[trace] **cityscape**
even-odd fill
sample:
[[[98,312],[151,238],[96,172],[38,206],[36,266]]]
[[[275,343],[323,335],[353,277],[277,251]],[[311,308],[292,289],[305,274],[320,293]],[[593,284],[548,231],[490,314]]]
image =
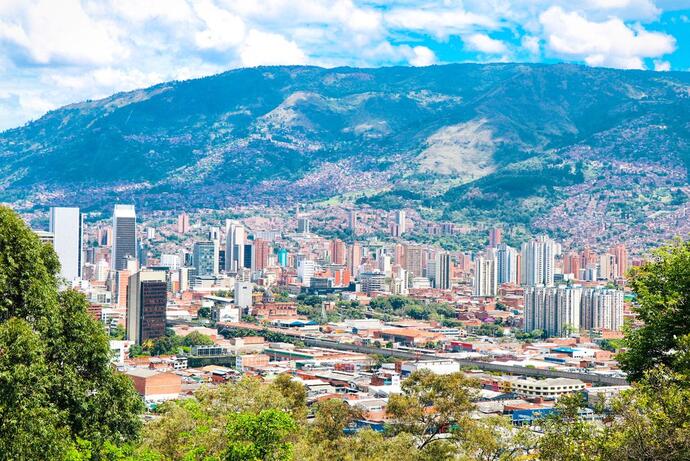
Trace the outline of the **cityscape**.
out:
[[[0,461],[689,461],[690,451],[690,0],[489,0],[0,0]]]

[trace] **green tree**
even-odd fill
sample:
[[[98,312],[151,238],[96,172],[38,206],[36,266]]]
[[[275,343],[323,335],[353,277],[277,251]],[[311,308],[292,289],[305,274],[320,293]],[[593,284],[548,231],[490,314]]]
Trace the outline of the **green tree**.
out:
[[[657,250],[654,259],[631,272],[631,286],[637,297],[637,304],[635,310],[643,324],[638,328],[628,328],[625,337],[625,343],[627,350],[618,355],[619,361],[631,380],[638,380],[642,378],[645,371],[650,370],[661,364],[675,369],[675,353],[679,348],[678,341],[690,332],[690,243],[677,242]]]
[[[459,372],[447,375],[438,375],[426,370],[413,372],[401,385],[402,394],[390,396],[386,411],[396,420],[392,425],[393,433],[408,433],[419,439],[419,447],[421,451],[436,443],[442,446],[446,443],[441,435],[445,432],[450,432],[455,425],[461,424],[474,407],[473,400],[476,395],[477,383]]]
[[[66,443],[80,439],[90,441],[96,454],[107,443],[120,444],[135,438],[141,426],[139,415],[143,410],[143,404],[128,378],[116,372],[110,365],[110,350],[108,338],[100,323],[94,320],[87,311],[89,304],[84,296],[72,290],[59,291],[59,263],[51,246],[42,243],[13,211],[0,206],[0,325],[16,332],[6,337],[28,342],[32,345],[27,351],[31,366],[27,369],[27,362],[6,361],[2,374],[5,387],[22,387],[21,380],[27,371],[35,374],[34,384],[30,387],[31,394],[48,401],[41,404],[45,412],[36,412],[29,423],[47,429],[25,440],[25,450],[35,450],[39,455],[32,459],[56,459],[51,454],[54,438],[50,429],[57,424]],[[27,436],[19,426],[0,432],[1,444],[10,445]],[[12,422],[31,406],[13,405],[4,408],[3,421]],[[54,443],[55,450],[61,450],[64,444]],[[28,337],[27,326],[33,333]]]
[[[203,345],[213,345],[214,343],[213,339],[209,336],[204,334],[197,331],[193,331],[184,337],[182,341],[182,345],[189,347]]]
[[[293,459],[293,445],[291,438],[297,428],[294,420],[288,413],[273,409],[266,409],[257,414],[251,413],[239,413],[229,415],[227,429],[228,445],[224,458],[228,461],[287,461]]]

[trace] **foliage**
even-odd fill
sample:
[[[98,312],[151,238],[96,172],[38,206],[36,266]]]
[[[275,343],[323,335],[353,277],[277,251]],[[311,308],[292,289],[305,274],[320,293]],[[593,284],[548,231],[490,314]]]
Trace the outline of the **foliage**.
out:
[[[406,432],[419,439],[419,446],[421,451],[435,442],[442,444],[446,443],[440,435],[445,431],[449,431],[454,424],[460,424],[474,407],[472,401],[475,395],[476,382],[467,378],[463,373],[455,373],[447,375],[437,375],[426,370],[415,372],[403,382],[401,394],[391,396],[387,406],[387,412],[396,419],[391,428],[394,433]]]
[[[284,461],[291,460],[293,447],[289,439],[297,428],[295,422],[290,415],[284,412],[272,409],[261,410],[258,414],[248,413],[240,413],[230,414],[228,418],[227,435],[229,441],[224,458],[228,461]]]
[[[632,380],[637,380],[642,377],[645,370],[649,370],[660,364],[675,369],[677,357],[674,352],[679,350],[679,340],[690,333],[690,261],[690,242],[684,243],[677,241],[656,251],[655,259],[632,271],[631,286],[637,297],[636,313],[644,325],[634,329],[630,328],[626,331],[625,342],[627,350],[619,355],[621,366]],[[682,372],[690,372],[690,370],[675,370]]]
[[[3,429],[0,434],[0,453],[11,454],[17,459],[55,459],[64,455],[69,445],[79,439],[89,441],[97,454],[107,443],[120,444],[137,437],[140,427],[139,415],[143,410],[143,404],[128,378],[111,368],[108,337],[101,325],[87,313],[88,303],[83,295],[71,290],[58,291],[58,260],[51,246],[40,242],[35,234],[9,209],[0,206],[0,351],[0,384],[3,388],[0,407]]]

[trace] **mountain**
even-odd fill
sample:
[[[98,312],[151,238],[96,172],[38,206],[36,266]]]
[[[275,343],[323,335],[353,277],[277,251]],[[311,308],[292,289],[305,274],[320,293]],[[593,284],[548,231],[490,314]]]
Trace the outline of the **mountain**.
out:
[[[0,133],[0,201],[23,202],[27,207],[69,202],[89,209],[109,206],[113,200],[133,200],[144,208],[225,207],[240,203],[284,203],[319,200],[365,191],[358,201],[383,208],[411,205],[424,209],[430,218],[460,222],[501,221],[576,237],[577,232],[605,231],[607,236],[624,234],[631,225],[649,227],[651,215],[676,216],[685,208],[690,147],[690,74],[618,70],[567,65],[507,64],[459,64],[419,68],[395,67],[377,69],[298,67],[264,67],[234,70],[198,80],[178,81],[62,107],[25,126]]]

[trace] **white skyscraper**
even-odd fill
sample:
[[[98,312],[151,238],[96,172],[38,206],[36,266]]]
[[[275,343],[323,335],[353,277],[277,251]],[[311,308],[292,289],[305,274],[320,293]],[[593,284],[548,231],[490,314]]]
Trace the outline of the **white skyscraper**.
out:
[[[554,281],[555,263],[555,259],[556,255],[560,254],[560,246],[551,239],[545,236],[541,236],[522,245],[521,266],[521,283],[528,286],[537,285],[553,286]]]
[[[556,287],[530,286],[525,289],[525,295],[524,330],[530,332],[536,329],[543,330],[548,336],[564,336],[570,333],[579,331],[580,326],[583,292],[583,288],[579,286],[562,286]]]
[[[506,283],[515,284],[519,281],[517,280],[518,272],[518,254],[517,250],[503,243],[497,245],[496,254],[498,277],[498,284],[500,285]]]
[[[398,210],[395,214],[395,224],[397,225],[398,235],[402,235],[403,234],[407,231],[406,226],[406,212],[403,210]]]
[[[114,208],[113,219],[113,242],[111,250],[111,266],[113,270],[122,270],[126,269],[128,256],[136,258],[137,254],[136,229],[136,215],[134,205],[126,205],[116,204]]]
[[[80,212],[79,208],[67,207],[51,207],[49,219],[49,231],[54,235],[53,246],[60,262],[60,276],[70,283],[76,279],[80,278],[82,274],[83,256],[83,216]]]
[[[452,286],[451,277],[451,270],[452,262],[450,253],[444,252],[438,252],[435,257],[435,275],[434,279],[436,288],[444,290],[450,290]]]
[[[620,290],[599,288],[589,288],[584,290],[582,298],[581,323],[582,328],[589,330],[608,330],[621,331],[623,324],[624,293]]]
[[[475,296],[496,296],[498,289],[497,278],[497,265],[494,257],[491,253],[488,257],[481,256],[476,258],[475,261],[474,283],[473,290]]]
[[[234,272],[240,270],[243,266],[245,258],[244,256],[245,246],[247,242],[245,228],[240,224],[227,220],[226,223],[226,240],[225,263],[225,270]]]

